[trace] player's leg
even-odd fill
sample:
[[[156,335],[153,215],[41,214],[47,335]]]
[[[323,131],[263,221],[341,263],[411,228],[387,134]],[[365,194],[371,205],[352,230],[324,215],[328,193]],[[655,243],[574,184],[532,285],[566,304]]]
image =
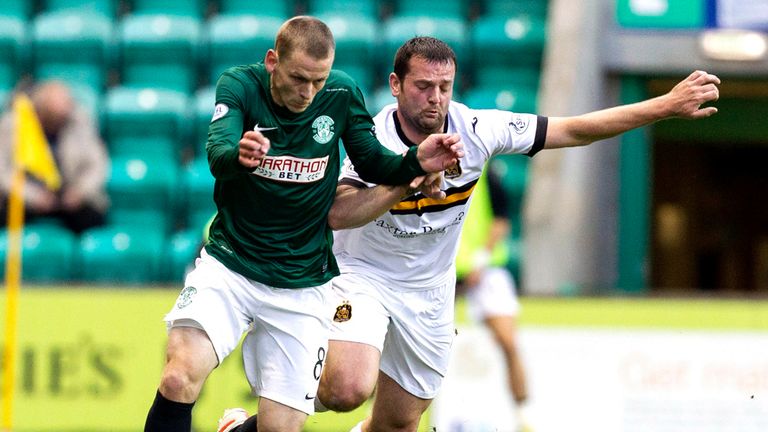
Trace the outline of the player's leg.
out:
[[[335,307],[328,354],[318,390],[319,407],[341,412],[350,411],[358,407],[370,398],[376,385],[383,345],[389,323],[389,315],[384,305],[380,294],[383,288],[379,281],[373,280],[363,274],[345,273],[333,280],[333,296]]]
[[[191,428],[191,411],[205,381],[210,373],[238,344],[249,323],[247,316],[234,312],[242,309],[232,292],[246,288],[239,287],[240,278],[203,252],[197,261],[196,267],[186,278],[185,287],[181,292],[175,305],[165,318],[169,328],[169,337],[166,352],[166,362],[155,399],[147,417],[145,432],[188,432]]]
[[[502,349],[506,363],[508,384],[515,400],[518,404],[525,401],[528,395],[524,369],[519,352],[517,340],[517,320],[515,316],[507,315],[502,316],[490,316],[485,319],[485,324],[491,332],[495,340]]]
[[[145,432],[188,432],[191,428],[192,408],[207,377],[217,364],[217,359],[211,344],[206,334],[201,330],[190,326],[170,329],[167,353],[167,361],[163,371],[158,391],[146,419]]]
[[[375,393],[375,397],[371,417],[363,422],[362,431],[369,432],[416,432],[422,415],[429,406],[432,400],[418,398],[407,391],[391,378],[384,373],[380,373]]]

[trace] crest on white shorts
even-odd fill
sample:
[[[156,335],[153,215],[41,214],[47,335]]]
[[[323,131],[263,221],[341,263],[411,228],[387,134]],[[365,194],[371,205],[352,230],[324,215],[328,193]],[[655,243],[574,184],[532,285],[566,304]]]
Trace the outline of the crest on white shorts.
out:
[[[192,298],[197,292],[197,288],[189,286],[183,289],[179,295],[177,302],[177,309],[181,309],[187,306],[192,303]]]
[[[352,315],[352,308],[348,300],[344,300],[341,305],[337,306],[333,319],[334,322],[345,322],[351,319]]]

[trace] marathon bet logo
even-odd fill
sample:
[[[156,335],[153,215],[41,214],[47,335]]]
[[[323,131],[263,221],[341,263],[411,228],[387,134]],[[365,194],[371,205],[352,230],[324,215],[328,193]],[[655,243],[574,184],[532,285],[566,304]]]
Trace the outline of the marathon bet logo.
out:
[[[334,133],[334,123],[333,119],[325,115],[316,118],[312,124],[313,138],[315,141],[321,144],[325,144],[329,142],[333,137]]]

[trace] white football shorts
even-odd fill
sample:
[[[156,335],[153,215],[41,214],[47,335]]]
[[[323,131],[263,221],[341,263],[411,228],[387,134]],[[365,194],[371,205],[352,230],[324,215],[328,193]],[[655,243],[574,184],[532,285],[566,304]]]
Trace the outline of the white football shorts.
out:
[[[206,331],[220,362],[236,348],[243,334],[248,332],[243,341],[243,359],[246,375],[254,395],[272,400],[309,414],[314,413],[314,401],[326,352],[332,314],[330,282],[320,286],[300,289],[287,289],[271,287],[252,280],[230,270],[203,250],[185,281],[185,286],[172,310],[164,317],[169,329],[178,326],[192,326]]]
[[[382,353],[380,370],[395,381],[408,392],[422,399],[432,399],[436,396],[448,367],[451,346],[455,335],[454,315],[455,278],[450,278],[442,285],[431,289],[419,290],[406,289],[400,290],[394,284],[360,273],[344,273],[332,280],[337,306],[330,339],[362,343],[376,347]]]
[[[491,267],[485,270],[477,286],[473,287],[467,287],[466,297],[469,316],[477,321],[481,321],[488,317],[501,316],[517,316],[520,308],[516,293],[516,286],[514,280],[509,272],[505,268]]]

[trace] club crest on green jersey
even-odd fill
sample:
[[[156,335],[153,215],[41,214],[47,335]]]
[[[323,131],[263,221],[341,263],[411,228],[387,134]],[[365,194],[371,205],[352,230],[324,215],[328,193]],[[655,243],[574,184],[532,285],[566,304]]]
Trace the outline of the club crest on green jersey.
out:
[[[321,144],[325,144],[329,142],[333,138],[334,134],[334,122],[332,118],[325,115],[323,115],[316,118],[312,123],[313,139],[317,142]]]

